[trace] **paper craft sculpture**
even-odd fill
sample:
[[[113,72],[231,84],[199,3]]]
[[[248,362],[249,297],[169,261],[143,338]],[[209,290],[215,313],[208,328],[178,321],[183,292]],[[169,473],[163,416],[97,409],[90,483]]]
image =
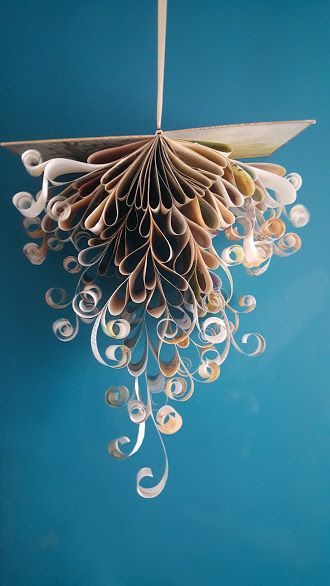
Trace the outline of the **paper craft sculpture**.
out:
[[[163,491],[168,475],[168,463],[162,435],[178,432],[183,420],[172,403],[190,399],[196,382],[211,382],[216,380],[231,347],[243,352],[237,340],[240,315],[254,310],[257,301],[250,295],[241,296],[234,308],[231,266],[242,264],[250,275],[261,275],[269,266],[273,256],[288,256],[301,248],[300,236],[287,230],[286,221],[299,228],[308,222],[308,211],[300,204],[286,208],[295,202],[301,179],[295,172],[288,175],[283,167],[270,163],[241,162],[241,158],[268,155],[314,121],[301,121],[224,126],[167,132],[160,131],[165,43],[166,2],[159,1],[158,129],[155,135],[38,141],[27,143],[7,143],[2,145],[22,155],[24,167],[32,176],[43,176],[42,187],[36,198],[25,192],[17,193],[12,201],[24,217],[24,226],[33,241],[25,245],[24,252],[32,264],[42,264],[48,251],[73,246],[75,251],[64,259],[63,266],[76,280],[75,291],[69,299],[63,289],[47,291],[46,300],[51,307],[62,311],[72,309],[74,318],[61,317],[54,322],[53,331],[60,340],[68,341],[76,336],[80,321],[92,324],[91,343],[93,354],[101,364],[115,368],[127,368],[134,380],[132,387],[110,387],[106,394],[106,401],[111,407],[126,406],[130,419],[138,426],[137,439],[130,451],[122,447],[130,441],[127,435],[114,440],[109,445],[109,452],[117,459],[127,458],[137,452],[143,441],[147,421],[154,424],[164,449],[165,465],[163,476],[155,485],[143,479],[154,476],[150,468],[142,468],[137,475],[137,491],[142,497],[151,498]],[[259,333],[247,333],[240,339],[249,356],[258,356],[264,351],[265,341]]]

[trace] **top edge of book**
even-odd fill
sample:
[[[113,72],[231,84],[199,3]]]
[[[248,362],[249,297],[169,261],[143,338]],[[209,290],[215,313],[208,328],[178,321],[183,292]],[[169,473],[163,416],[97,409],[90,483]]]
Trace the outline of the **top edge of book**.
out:
[[[231,147],[231,158],[248,158],[269,156],[315,122],[315,120],[296,120],[292,121],[284,121],[245,123],[176,130],[162,132],[164,136],[176,140],[184,140],[196,142],[224,143]],[[21,156],[27,149],[37,149],[45,160],[58,157],[69,158],[85,162],[89,155],[97,151],[153,137],[155,135],[110,136],[81,138],[48,139],[25,141],[6,142],[0,143],[1,146]]]

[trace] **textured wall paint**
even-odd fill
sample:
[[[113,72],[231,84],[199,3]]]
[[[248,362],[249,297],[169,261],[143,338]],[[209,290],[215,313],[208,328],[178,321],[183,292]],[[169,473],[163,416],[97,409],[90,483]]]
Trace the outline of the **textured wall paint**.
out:
[[[237,291],[257,295],[257,310],[243,321],[242,330],[263,332],[269,343],[262,358],[251,360],[232,352],[217,383],[199,387],[191,401],[181,407],[185,425],[177,436],[166,438],[171,467],[168,487],[157,500],[144,501],[135,494],[135,473],[140,465],[150,465],[160,473],[161,450],[152,433],[135,459],[117,464],[107,456],[107,441],[130,429],[124,413],[113,412],[104,405],[104,390],[126,375],[100,367],[90,355],[87,327],[72,344],[60,344],[53,336],[49,325],[58,315],[44,304],[44,290],[64,282],[59,260],[54,253],[42,267],[30,266],[20,251],[26,240],[17,211],[10,205],[13,192],[37,187],[13,155],[1,152],[2,285],[1,290],[1,517],[0,586],[301,586],[327,586],[330,577],[329,500],[329,299],[329,127],[327,122],[329,95],[329,4],[319,1],[228,2],[169,1],[164,127],[175,128],[222,123],[315,117],[319,124],[282,149],[274,159],[303,174],[304,182],[299,198],[311,209],[311,223],[302,231],[303,247],[299,254],[288,259],[275,259],[269,272],[260,278],[245,277],[239,267],[235,272]],[[18,0],[1,7],[1,138],[5,140],[153,132],[155,115],[155,1],[25,2]]]

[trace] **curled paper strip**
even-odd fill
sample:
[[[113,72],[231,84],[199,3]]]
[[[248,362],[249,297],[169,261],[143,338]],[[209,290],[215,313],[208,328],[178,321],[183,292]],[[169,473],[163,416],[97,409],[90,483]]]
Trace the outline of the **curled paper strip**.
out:
[[[153,425],[164,449],[165,469],[162,478],[154,483],[151,468],[142,468],[137,474],[137,492],[146,499],[156,496],[164,489],[168,475],[168,462],[162,436],[176,432],[182,427],[182,418],[170,402],[185,401],[192,396],[197,381],[207,383],[216,380],[231,347],[252,357],[258,356],[264,351],[265,341],[259,333],[245,333],[239,344],[237,337],[240,315],[255,310],[256,300],[250,295],[241,296],[236,310],[232,305],[233,287],[231,267],[242,264],[250,275],[261,275],[269,266],[273,256],[287,256],[301,248],[299,235],[285,231],[287,218],[296,228],[305,225],[310,216],[302,204],[287,208],[294,203],[302,181],[297,174],[286,175],[283,167],[267,163],[244,163],[230,158],[230,146],[169,139],[159,131],[155,136],[96,152],[84,163],[68,159],[53,159],[43,162],[38,152],[30,150],[22,155],[23,164],[31,175],[43,176],[42,187],[36,198],[25,192],[16,193],[12,201],[24,217],[24,225],[32,242],[24,246],[24,253],[33,264],[42,264],[49,250],[58,250],[69,243],[77,251],[64,259],[62,267],[76,279],[75,292],[70,298],[63,289],[49,289],[45,299],[51,307],[63,310],[73,308],[74,320],[64,316],[54,322],[53,331],[61,341],[69,341],[77,335],[80,321],[93,324],[91,338],[92,353],[101,364],[114,368],[127,368],[134,380],[133,389],[111,387],[106,394],[106,402],[112,407],[126,406],[130,421],[139,427],[131,450],[125,449],[130,440],[126,435],[116,439],[109,444],[109,452],[117,459],[128,458],[142,446],[147,423]]]

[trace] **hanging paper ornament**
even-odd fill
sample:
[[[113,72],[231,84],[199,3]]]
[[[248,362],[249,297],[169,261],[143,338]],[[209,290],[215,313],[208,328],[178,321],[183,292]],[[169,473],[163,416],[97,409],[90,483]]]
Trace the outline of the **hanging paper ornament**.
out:
[[[113,368],[126,368],[133,377],[134,385],[108,388],[105,401],[113,408],[125,406],[131,421],[138,426],[136,439],[130,450],[123,446],[131,441],[126,435],[110,442],[109,451],[114,458],[123,459],[133,455],[142,445],[147,421],[155,426],[164,450],[165,466],[161,481],[147,487],[144,478],[153,476],[151,468],[142,468],[137,474],[137,492],[146,499],[156,496],[164,489],[168,475],[168,462],[162,436],[175,433],[182,427],[182,418],[173,404],[191,398],[196,383],[208,383],[216,380],[231,347],[252,357],[258,356],[265,350],[265,340],[259,333],[246,333],[237,342],[240,315],[255,310],[256,300],[250,295],[242,296],[234,308],[231,266],[242,264],[250,275],[260,275],[267,270],[273,256],[287,256],[300,249],[300,236],[286,229],[288,220],[295,227],[302,227],[309,221],[309,213],[302,204],[294,205],[301,182],[299,175],[286,172],[283,167],[272,163],[241,162],[240,158],[267,156],[314,121],[301,121],[224,126],[167,132],[161,131],[166,19],[166,1],[160,0],[158,14],[158,77],[157,130],[155,135],[4,143],[5,147],[22,155],[23,164],[30,175],[43,178],[41,189],[35,198],[30,193],[20,192],[14,196],[13,203],[24,217],[24,225],[32,241],[24,246],[24,253],[33,264],[42,264],[49,251],[73,245],[75,249],[63,260],[63,266],[75,281],[75,292],[70,298],[64,289],[50,289],[46,294],[46,303],[61,311],[61,317],[54,322],[53,331],[61,341],[70,341],[77,335],[80,321],[91,324],[91,345],[94,356],[101,364]]]

